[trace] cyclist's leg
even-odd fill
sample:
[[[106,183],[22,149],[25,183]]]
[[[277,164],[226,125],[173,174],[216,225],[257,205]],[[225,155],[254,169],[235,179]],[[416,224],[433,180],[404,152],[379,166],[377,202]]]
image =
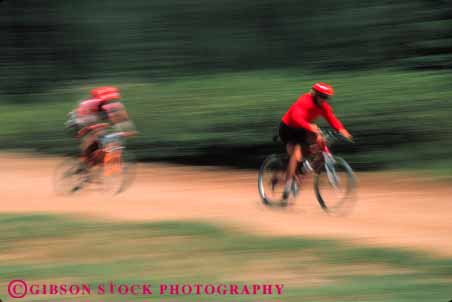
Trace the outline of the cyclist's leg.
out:
[[[288,191],[290,189],[292,184],[292,180],[297,177],[295,172],[297,167],[298,163],[302,161],[303,156],[302,149],[301,145],[299,144],[288,143],[287,145],[287,149],[289,156],[289,161],[287,169],[286,178],[286,187]],[[296,182],[300,182],[299,178]]]
[[[289,156],[289,160],[286,172],[284,194],[283,198],[287,198],[292,186],[294,177],[299,185],[301,181],[296,174],[296,169],[298,164],[302,159],[303,156],[302,149],[300,142],[301,141],[297,129],[291,128],[281,122],[279,130],[279,136],[286,146],[286,151]]]
[[[81,155],[82,161],[87,167],[91,167],[95,165],[96,163],[96,155],[99,150],[98,135],[94,131],[91,133],[89,133],[82,139],[81,144]]]
[[[306,147],[309,154],[305,154],[310,157],[310,164],[315,171],[318,164],[319,158],[319,153],[318,153],[321,147],[321,141],[319,141],[319,137],[316,134],[309,132],[306,138],[308,139],[306,140],[307,144]],[[314,147],[314,149],[311,148]]]
[[[297,174],[297,168],[299,164],[299,163],[303,161],[305,146],[301,144],[298,144],[295,146],[299,146],[299,155],[296,147],[295,149],[295,153],[294,155],[296,160],[291,169],[293,169],[293,179],[298,183],[296,184],[301,185],[302,181],[302,174],[301,176],[298,172]]]

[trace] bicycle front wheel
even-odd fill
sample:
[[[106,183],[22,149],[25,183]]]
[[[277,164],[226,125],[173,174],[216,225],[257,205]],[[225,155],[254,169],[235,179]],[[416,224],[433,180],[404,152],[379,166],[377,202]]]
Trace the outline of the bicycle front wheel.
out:
[[[135,158],[133,154],[124,148],[118,148],[118,149],[111,151],[105,153],[103,164],[103,183],[105,191],[114,194],[118,194],[126,190],[132,183],[134,179],[135,175]]]
[[[258,188],[261,199],[264,204],[268,206],[287,206],[287,201],[283,197],[288,159],[286,155],[270,155],[265,159],[260,168],[258,178]]]
[[[334,156],[331,160],[324,163],[317,170],[317,172],[314,177],[314,188],[317,200],[324,211],[330,214],[335,214],[342,215],[347,213],[355,202],[356,197],[355,194],[356,180],[352,169],[346,161],[342,158]]]

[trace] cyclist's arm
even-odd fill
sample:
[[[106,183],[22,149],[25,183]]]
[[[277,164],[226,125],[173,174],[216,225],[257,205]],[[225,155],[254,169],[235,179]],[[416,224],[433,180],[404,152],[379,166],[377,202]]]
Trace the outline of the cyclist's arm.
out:
[[[113,126],[114,131],[120,133],[122,136],[127,137],[133,136],[138,134],[138,132],[137,132],[134,124],[130,120],[126,120],[126,121],[121,122],[113,125],[112,128]]]
[[[123,104],[119,102],[110,104],[103,106],[103,110],[107,113],[108,118],[112,125],[112,130],[117,133],[124,137],[132,136],[138,134],[133,123],[129,118],[129,116]]]
[[[134,124],[129,118],[127,113],[125,109],[124,109],[117,112],[115,114],[115,118],[113,119],[113,123],[112,127],[114,131],[120,133],[122,136],[127,137],[133,136],[137,134],[137,132]]]
[[[335,115],[330,105],[324,103],[322,115],[325,118],[332,128],[339,132],[340,132],[344,129],[345,131],[345,128],[341,122]]]
[[[333,111],[331,107],[327,104],[325,104],[324,107],[324,115],[323,115],[330,125],[343,136],[349,140],[353,139],[352,135],[348,132],[339,119],[335,116]]]
[[[316,134],[320,134],[320,131],[317,125],[314,124],[307,121],[302,110],[295,108],[292,114],[291,118],[293,123],[298,127],[307,130]]]

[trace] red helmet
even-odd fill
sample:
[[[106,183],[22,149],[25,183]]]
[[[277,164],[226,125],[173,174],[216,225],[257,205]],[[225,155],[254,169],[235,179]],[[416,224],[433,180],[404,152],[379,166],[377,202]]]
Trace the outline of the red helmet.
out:
[[[334,94],[334,92],[333,87],[327,84],[322,82],[317,82],[319,83],[315,83],[312,87],[313,91],[314,89],[315,91],[328,96],[333,96]]]
[[[119,99],[120,97],[119,89],[117,87],[109,86],[106,86],[102,87],[98,87],[91,90],[91,96],[95,98],[101,99],[103,101],[107,101],[115,99]]]

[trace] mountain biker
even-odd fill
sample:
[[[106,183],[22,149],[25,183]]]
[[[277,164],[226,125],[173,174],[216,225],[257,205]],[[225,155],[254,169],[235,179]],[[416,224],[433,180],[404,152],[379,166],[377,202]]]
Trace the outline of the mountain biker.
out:
[[[283,199],[287,199],[290,191],[295,174],[297,163],[302,161],[303,157],[303,150],[307,150],[306,147],[314,143],[321,144],[324,140],[321,131],[317,125],[312,122],[320,116],[326,119],[331,126],[348,140],[352,140],[352,135],[347,131],[339,119],[335,116],[332,108],[327,102],[334,94],[333,87],[325,83],[319,82],[312,86],[310,92],[302,95],[297,100],[288,110],[282,118],[279,128],[279,135],[282,141],[286,146],[286,150],[290,157],[286,175],[286,182],[283,195]],[[297,182],[301,181],[297,178]]]
[[[66,123],[66,127],[75,129],[75,134],[76,138],[80,139],[81,159],[87,168],[96,164],[97,152],[100,152],[101,140],[110,130],[121,136],[126,137],[136,135],[134,124],[129,119],[128,114],[123,104],[119,101],[120,97],[120,90],[116,87],[108,86],[91,89],[91,97],[80,102],[75,110],[70,113],[71,119]]]

